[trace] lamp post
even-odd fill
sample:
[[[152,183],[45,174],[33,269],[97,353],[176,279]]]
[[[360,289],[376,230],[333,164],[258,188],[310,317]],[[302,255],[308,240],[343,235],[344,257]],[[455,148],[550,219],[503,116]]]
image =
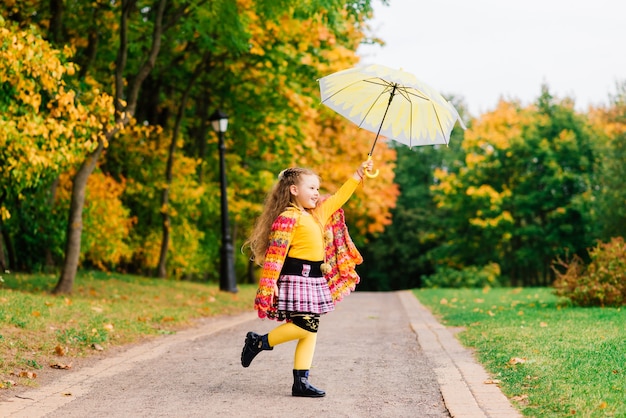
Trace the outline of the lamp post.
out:
[[[228,116],[218,109],[211,115],[210,119],[213,128],[218,135],[219,143],[220,179],[221,201],[221,219],[222,239],[220,255],[220,290],[236,293],[238,290],[236,286],[234,263],[234,249],[231,235],[228,215],[227,188],[225,162],[225,152],[224,135],[227,129],[228,123]]]

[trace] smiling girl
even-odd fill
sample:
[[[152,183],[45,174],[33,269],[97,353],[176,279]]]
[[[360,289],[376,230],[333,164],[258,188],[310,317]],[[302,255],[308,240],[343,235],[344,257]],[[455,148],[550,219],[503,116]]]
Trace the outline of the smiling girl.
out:
[[[305,397],[324,397],[325,392],[312,386],[307,380],[314,355],[320,316],[333,310],[335,303],[354,289],[359,280],[354,268],[363,260],[349,237],[341,209],[363,179],[366,170],[370,172],[374,164],[369,160],[362,164],[335,194],[322,200],[319,193],[320,179],[313,171],[302,168],[290,168],[282,171],[278,177],[278,182],[266,198],[264,210],[257,222],[248,243],[253,253],[253,258],[262,268],[255,304],[259,317],[285,322],[263,336],[248,331],[241,356],[242,367],[248,367],[257,354],[264,350],[272,350],[274,346],[293,340],[298,340],[294,357],[292,396]]]

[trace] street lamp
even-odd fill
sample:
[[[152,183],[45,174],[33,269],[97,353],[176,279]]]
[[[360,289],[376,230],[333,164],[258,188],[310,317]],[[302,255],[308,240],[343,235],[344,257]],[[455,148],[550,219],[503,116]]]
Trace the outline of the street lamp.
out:
[[[220,255],[220,290],[236,293],[238,290],[236,286],[234,263],[234,249],[230,230],[228,214],[227,189],[225,162],[225,152],[224,135],[227,129],[228,123],[228,116],[218,109],[211,115],[210,119],[213,128],[218,135],[219,143],[220,177],[221,203],[221,218],[222,240]]]

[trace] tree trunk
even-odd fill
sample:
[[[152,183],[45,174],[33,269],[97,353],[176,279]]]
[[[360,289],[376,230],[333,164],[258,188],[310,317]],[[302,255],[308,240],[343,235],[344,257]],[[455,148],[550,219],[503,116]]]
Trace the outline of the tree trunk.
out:
[[[197,153],[197,157],[201,162],[198,166],[198,183],[202,184],[204,180],[204,172],[207,149],[207,139],[210,125],[204,122],[199,125],[198,130],[195,130],[195,137]],[[207,120],[209,115],[208,108],[209,104],[207,99],[204,97],[196,99],[196,106],[197,108],[195,117],[200,120],[205,121]]]
[[[6,261],[4,248],[3,241],[3,229],[0,223],[0,267],[1,271],[0,274],[8,269],[7,268],[7,263]]]
[[[2,238],[4,239],[4,243],[6,250],[8,260],[6,262],[6,268],[10,269],[14,269],[16,265],[17,260],[13,244],[10,236],[6,229],[0,227],[2,234]]]
[[[52,292],[54,294],[66,294],[72,292],[74,282],[78,267],[81,245],[82,221],[82,216],[88,179],[96,167],[97,161],[102,152],[104,145],[104,141],[100,139],[97,149],[88,156],[78,170],[73,180],[71,200],[67,229],[65,256],[61,277]]]
[[[50,13],[51,15],[49,23],[49,31],[50,37],[53,43],[57,45],[62,44],[64,39],[63,28],[63,23],[64,5],[63,0],[50,0]]]
[[[58,176],[53,182],[50,188],[50,192],[48,199],[48,207],[51,212],[54,209],[56,193],[58,187],[59,181]],[[46,247],[44,251],[45,253],[45,272],[53,271],[55,264],[52,252],[49,247]]]

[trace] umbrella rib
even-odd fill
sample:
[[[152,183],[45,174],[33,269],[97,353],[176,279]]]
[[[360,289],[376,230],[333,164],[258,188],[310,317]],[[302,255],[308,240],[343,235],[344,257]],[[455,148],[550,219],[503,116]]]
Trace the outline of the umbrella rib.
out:
[[[413,135],[413,116],[412,107],[413,103],[410,97],[414,97],[425,100],[431,103],[437,122],[437,124],[442,134],[443,139],[446,145],[448,145],[448,140],[446,137],[440,118],[435,106],[434,102],[431,98],[409,91],[409,89],[403,87],[399,88],[400,92],[405,99],[410,103],[411,107],[410,123],[409,142],[409,147],[413,146],[412,145]]]
[[[379,93],[376,99],[377,100],[373,100],[368,110],[358,125],[359,128],[361,128],[363,124],[376,104],[383,95],[390,91],[391,84],[390,86],[389,84],[388,87],[384,89],[381,93]],[[387,108],[387,110],[389,106],[393,97],[393,92],[394,92],[396,88],[394,86],[391,95],[392,93],[392,95],[388,103]],[[376,141],[378,137],[378,133],[377,136],[375,140]],[[380,127],[378,131],[379,133],[380,131]],[[384,120],[384,115],[383,117],[383,122]],[[382,127],[382,123],[381,121],[381,125]],[[386,111],[385,114],[386,116]]]
[[[367,82],[369,83],[382,85],[390,87],[390,84],[379,78],[375,77],[372,78],[377,79],[383,81],[383,83],[376,83],[374,82],[370,79],[362,80],[358,80],[351,83],[345,86],[333,93],[321,102],[322,103],[323,103],[331,99],[336,95],[343,92],[345,90],[346,90],[355,85],[362,82]]]
[[[422,94],[421,91],[418,95],[417,91],[417,89],[415,93],[410,91],[407,89],[405,89],[406,94],[409,96],[414,96],[414,97],[428,101],[432,101],[432,99],[427,96]]]
[[[436,109],[434,105],[435,104],[431,102],[432,107],[436,117],[436,119],[443,137],[444,141],[445,144],[448,145],[448,139],[447,139],[440,119]]]

